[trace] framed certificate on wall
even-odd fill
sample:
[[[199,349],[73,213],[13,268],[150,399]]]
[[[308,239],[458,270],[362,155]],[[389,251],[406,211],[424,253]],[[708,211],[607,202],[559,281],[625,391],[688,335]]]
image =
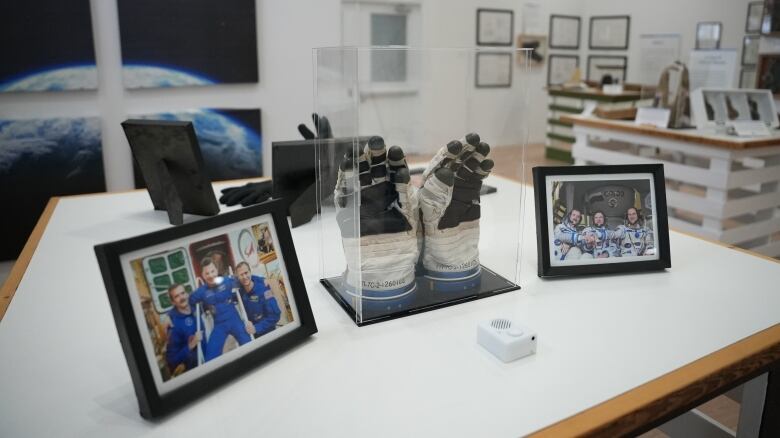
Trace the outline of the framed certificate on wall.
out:
[[[512,10],[490,9],[477,9],[477,45],[498,46],[512,46],[513,40],[513,34],[514,14]]]
[[[579,56],[575,55],[563,55],[553,54],[548,57],[549,60],[547,82],[548,85],[561,85],[570,79],[579,65]]]
[[[594,16],[590,18],[589,48],[600,50],[624,50],[628,49],[629,42],[630,20],[630,16],[626,15],[618,16]]]
[[[550,16],[549,43],[551,49],[579,49],[580,25],[581,18],[577,16],[559,15],[554,14]]]

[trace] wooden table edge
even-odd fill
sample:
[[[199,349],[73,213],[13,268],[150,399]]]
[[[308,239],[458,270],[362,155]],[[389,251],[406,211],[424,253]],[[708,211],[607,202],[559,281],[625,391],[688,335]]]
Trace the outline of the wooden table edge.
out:
[[[761,147],[774,146],[780,145],[780,137],[764,138],[753,139],[744,141],[732,141],[710,136],[693,134],[682,130],[678,131],[653,127],[652,126],[619,124],[609,120],[593,118],[589,116],[573,115],[561,115],[560,120],[567,123],[589,127],[634,134],[644,134],[673,140],[689,142],[694,141],[699,144],[726,149],[738,150]]]
[[[0,322],[1,322],[8,308],[25,273],[32,257],[36,249],[52,215],[59,201],[60,197],[51,197],[47,203],[32,232],[28,238],[19,256],[13,266],[6,280],[0,288]]]
[[[624,436],[641,434],[767,371],[774,365],[780,362],[780,324],[776,324],[690,363],[606,401],[528,435],[533,438],[552,437]]]

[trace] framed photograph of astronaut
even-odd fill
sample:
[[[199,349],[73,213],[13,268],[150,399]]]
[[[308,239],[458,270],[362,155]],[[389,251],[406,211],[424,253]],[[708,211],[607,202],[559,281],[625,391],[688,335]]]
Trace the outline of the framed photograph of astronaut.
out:
[[[308,299],[286,218],[286,206],[280,200],[266,203],[148,234],[96,246],[95,250],[102,273],[118,332],[130,371],[142,416],[148,418],[161,416],[194,399],[302,342],[317,330]]]
[[[571,275],[612,273],[634,271],[659,270],[671,267],[663,165],[659,164],[637,165],[548,167],[535,167],[533,171],[536,208],[538,263],[538,276],[543,277]]]

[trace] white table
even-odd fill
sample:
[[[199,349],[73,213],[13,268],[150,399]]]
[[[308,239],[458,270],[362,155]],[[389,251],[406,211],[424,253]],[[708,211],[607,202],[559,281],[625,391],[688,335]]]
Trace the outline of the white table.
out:
[[[744,370],[702,390],[698,385],[723,371],[722,367],[749,362],[751,351],[760,351],[774,363],[780,362],[780,264],[675,232],[671,234],[672,269],[665,272],[551,280],[537,279],[533,209],[526,209],[521,280],[522,290],[369,326],[358,328],[319,284],[314,223],[292,230],[319,331],[311,340],[157,423],[145,421],[138,415],[136,401],[92,245],[168,227],[166,213],[152,211],[146,192],[127,193],[63,198],[58,201],[0,327],[0,437],[67,436],[233,437],[238,436],[331,436],[518,437],[579,414],[547,431],[550,436],[598,430],[617,418],[633,428],[605,430],[635,430],[652,419],[669,418],[669,408],[679,409],[698,397],[726,390],[730,382],[745,376]],[[516,318],[539,332],[537,354],[509,364],[503,364],[476,345],[476,323],[497,316]],[[497,186],[500,193],[483,198],[483,217],[500,214],[502,199],[518,196],[521,185],[492,176],[487,183]],[[688,394],[669,402],[666,398],[680,388]],[[534,205],[530,188],[526,205]],[[659,410],[644,401],[664,404]],[[649,406],[654,416],[643,416]]]
[[[693,130],[674,130],[635,125],[633,121],[619,121],[600,119],[590,116],[566,116],[563,120],[574,124],[575,142],[572,152],[576,164],[664,163],[667,182],[667,197],[670,227],[745,248],[772,257],[780,256],[780,241],[771,239],[773,234],[780,233],[780,133],[774,132],[770,137],[742,138]]]

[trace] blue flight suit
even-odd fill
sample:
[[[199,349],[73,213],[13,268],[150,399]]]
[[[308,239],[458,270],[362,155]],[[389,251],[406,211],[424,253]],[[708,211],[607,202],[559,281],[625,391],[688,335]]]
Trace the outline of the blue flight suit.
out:
[[[244,323],[241,319],[235,307],[235,298],[233,290],[237,285],[234,279],[227,277],[222,277],[222,282],[214,287],[210,287],[205,283],[190,295],[190,304],[193,308],[197,303],[202,302],[213,310],[214,320],[214,328],[209,337],[204,354],[206,362],[221,355],[228,334],[233,335],[240,345],[250,342],[251,338],[246,331]]]
[[[189,314],[180,313],[175,307],[167,312],[171,323],[167,333],[166,361],[170,370],[172,371],[181,364],[185,365],[187,370],[193,369],[198,365],[197,352],[197,348],[189,349],[189,337],[195,335],[197,327],[196,316],[194,310]],[[201,347],[205,352],[205,342],[202,338],[201,343]],[[204,327],[201,320],[201,330]]]
[[[252,275],[253,288],[250,292],[246,292],[242,285],[241,290],[241,296],[249,321],[254,325],[256,332],[253,336],[256,338],[275,329],[276,323],[280,320],[281,312],[276,299],[273,295],[269,286],[265,285],[265,279],[262,277]]]

